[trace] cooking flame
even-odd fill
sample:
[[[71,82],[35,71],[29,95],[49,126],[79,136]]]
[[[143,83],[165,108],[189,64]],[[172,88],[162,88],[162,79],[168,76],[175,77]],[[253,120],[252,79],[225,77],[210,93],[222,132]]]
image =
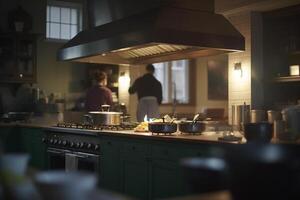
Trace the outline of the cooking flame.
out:
[[[144,122],[148,122],[148,116],[146,114],[144,117]]]

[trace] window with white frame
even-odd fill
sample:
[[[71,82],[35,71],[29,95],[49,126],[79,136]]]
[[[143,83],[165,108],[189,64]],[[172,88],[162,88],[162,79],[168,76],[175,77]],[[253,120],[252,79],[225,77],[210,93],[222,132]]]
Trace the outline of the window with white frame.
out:
[[[48,0],[47,2],[47,6],[46,29],[46,38],[48,39],[59,40],[69,40],[72,38],[81,30],[82,26],[82,8],[81,4],[68,2],[58,1],[54,1]]]
[[[162,85],[163,95],[163,103],[170,103],[174,102],[175,99],[177,103],[185,104],[190,103],[189,84],[189,61],[187,60],[179,60],[177,61],[166,62],[160,63],[155,63],[154,66],[155,68],[155,72],[154,76],[160,81]]]

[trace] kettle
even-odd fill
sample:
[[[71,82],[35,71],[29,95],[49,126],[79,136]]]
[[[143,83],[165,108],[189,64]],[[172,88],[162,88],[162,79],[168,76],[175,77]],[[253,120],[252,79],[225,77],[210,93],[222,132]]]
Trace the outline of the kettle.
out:
[[[285,130],[286,134],[288,134],[290,139],[295,140],[299,138],[300,138],[300,105],[292,105],[294,106],[290,106],[282,110],[282,117],[284,122],[285,120]]]

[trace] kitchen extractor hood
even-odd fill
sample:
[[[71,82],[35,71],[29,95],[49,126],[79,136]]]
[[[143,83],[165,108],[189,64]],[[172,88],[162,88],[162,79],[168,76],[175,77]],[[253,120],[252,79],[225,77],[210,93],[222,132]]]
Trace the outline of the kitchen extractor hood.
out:
[[[57,55],[58,60],[97,63],[122,64],[141,64],[161,62],[173,60],[184,59],[241,51],[245,50],[245,42],[244,38],[224,16],[214,13],[214,2],[211,0],[142,0],[88,0],[90,28],[79,33],[59,50]]]

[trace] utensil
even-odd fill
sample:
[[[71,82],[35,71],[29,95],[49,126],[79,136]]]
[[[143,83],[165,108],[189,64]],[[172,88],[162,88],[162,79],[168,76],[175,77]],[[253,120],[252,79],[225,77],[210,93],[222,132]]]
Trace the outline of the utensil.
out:
[[[244,135],[247,140],[247,142],[260,142],[265,143],[270,142],[273,136],[273,125],[267,122],[259,122],[257,123],[248,123],[244,125]]]
[[[199,118],[200,114],[199,113],[195,115],[192,122],[195,123],[198,118]]]

